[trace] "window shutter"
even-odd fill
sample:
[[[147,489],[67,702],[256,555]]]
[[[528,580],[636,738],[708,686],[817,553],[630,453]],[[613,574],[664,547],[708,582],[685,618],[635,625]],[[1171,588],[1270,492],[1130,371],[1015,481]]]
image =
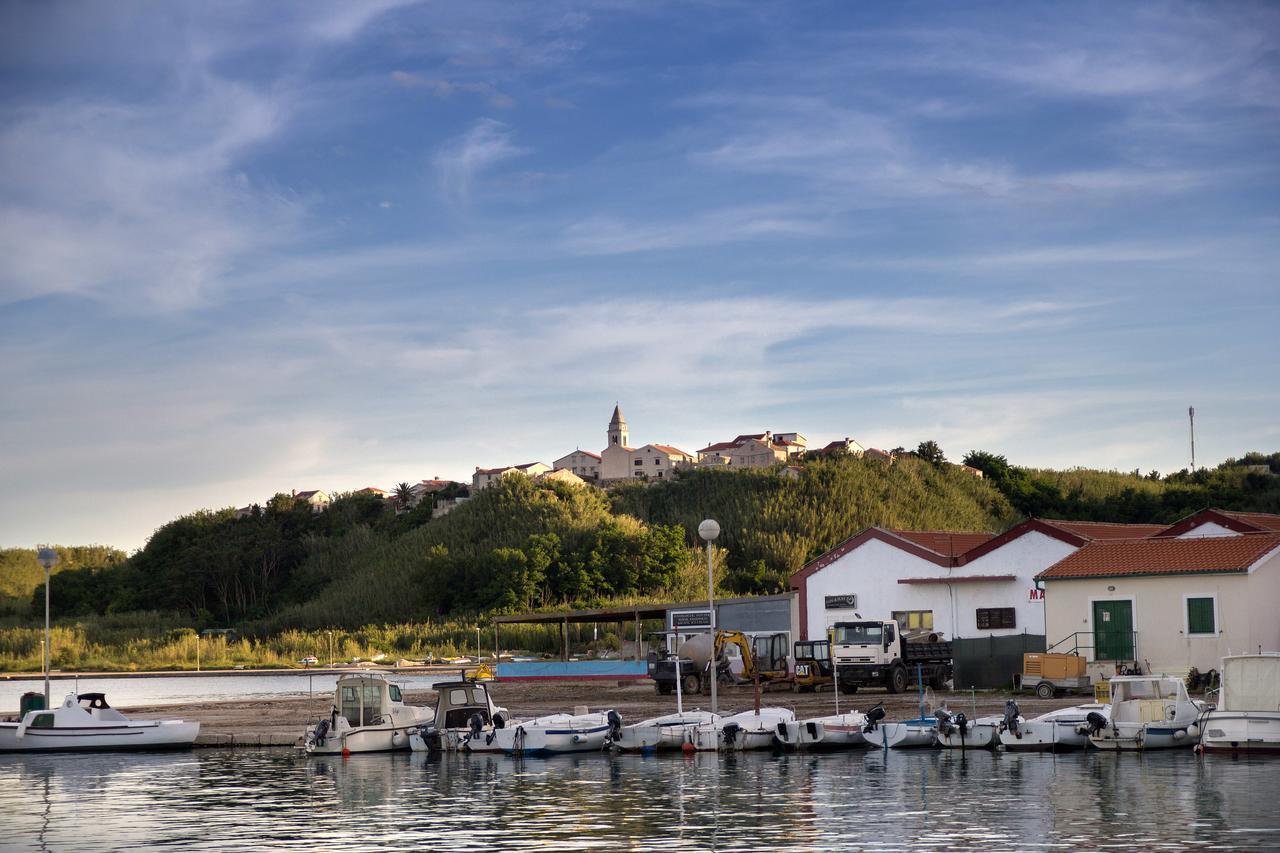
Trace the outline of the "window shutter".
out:
[[[1189,598],[1187,602],[1188,632],[1192,634],[1211,634],[1216,632],[1216,627],[1214,623],[1214,599],[1207,597],[1200,598]]]

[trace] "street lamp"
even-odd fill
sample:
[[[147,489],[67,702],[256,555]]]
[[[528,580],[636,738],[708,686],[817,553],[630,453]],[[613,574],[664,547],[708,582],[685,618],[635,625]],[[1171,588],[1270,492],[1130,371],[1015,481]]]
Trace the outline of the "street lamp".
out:
[[[710,678],[711,692],[711,710],[713,714],[718,712],[717,689],[718,665],[716,650],[716,630],[712,549],[712,543],[720,534],[721,530],[718,522],[712,519],[705,519],[698,525],[698,534],[706,543],[708,575],[709,626],[712,641]]]
[[[50,664],[51,660],[50,643],[50,570],[59,563],[59,556],[55,550],[46,546],[38,549],[37,556],[38,563],[45,569],[45,634],[42,655],[42,664],[44,672],[44,700],[46,709],[50,707]]]
[[[333,636],[333,630],[326,630],[326,634],[328,638],[329,654],[330,663],[329,665],[331,669],[334,665]]]

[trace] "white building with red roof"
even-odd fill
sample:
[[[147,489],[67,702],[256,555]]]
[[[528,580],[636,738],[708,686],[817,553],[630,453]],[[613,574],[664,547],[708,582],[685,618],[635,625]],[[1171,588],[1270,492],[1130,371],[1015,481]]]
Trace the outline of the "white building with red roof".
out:
[[[1090,671],[1097,676],[1113,674],[1116,664],[1139,662],[1144,670],[1181,674],[1194,667],[1202,673],[1219,667],[1221,657],[1234,653],[1280,650],[1280,621],[1275,613],[1280,602],[1280,516],[1207,509],[1141,538],[1097,540],[1071,553],[1036,575],[1045,591],[1046,631],[1053,651],[1079,651],[1091,661]]]
[[[798,432],[778,433],[766,431],[762,433],[740,435],[729,441],[713,443],[697,451],[697,464],[704,467],[753,468],[769,467],[779,463],[784,463],[807,450],[807,438]]]
[[[522,474],[530,478],[534,479],[554,469],[545,463],[539,462],[533,462],[509,466],[489,468],[476,467],[472,481],[472,490],[477,491],[490,485],[507,475]]]
[[[629,426],[617,404],[606,431],[606,446],[600,454],[576,450],[556,460],[553,466],[558,470],[568,470],[585,479],[597,480],[602,483],[636,479],[660,480],[669,478],[676,469],[693,464],[694,456],[674,446],[655,443],[633,448],[629,443]]]
[[[577,449],[561,457],[553,462],[553,469],[558,470],[566,470],[586,480],[596,480],[600,478],[601,455],[593,452]]]
[[[1043,595],[1036,582],[1037,574],[1090,542],[1115,537],[1147,536],[1162,529],[1157,525],[1126,525],[1032,519],[1022,522],[1002,534],[942,531],[913,531],[871,527],[846,540],[790,576],[790,587],[796,592],[800,639],[822,639],[831,623],[857,618],[896,620],[905,628],[928,628],[953,639],[1024,634],[1043,636],[1046,632]]]

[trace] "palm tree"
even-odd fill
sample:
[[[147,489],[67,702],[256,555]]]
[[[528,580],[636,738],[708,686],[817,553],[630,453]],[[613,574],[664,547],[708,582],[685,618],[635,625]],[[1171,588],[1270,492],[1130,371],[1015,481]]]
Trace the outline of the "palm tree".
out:
[[[412,490],[407,482],[401,482],[396,486],[393,494],[397,504],[397,512],[404,512],[409,510],[413,506],[414,496]]]

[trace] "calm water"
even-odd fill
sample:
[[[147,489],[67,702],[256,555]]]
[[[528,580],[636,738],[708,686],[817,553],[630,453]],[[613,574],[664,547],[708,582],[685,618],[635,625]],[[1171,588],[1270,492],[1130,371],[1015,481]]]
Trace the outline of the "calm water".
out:
[[[320,675],[297,671],[285,673],[202,676],[179,676],[52,678],[51,683],[52,702],[57,705],[68,692],[104,692],[112,706],[124,708],[139,706],[187,704],[193,702],[300,695],[305,697],[310,692],[332,695],[339,674]],[[43,692],[43,678],[0,679],[0,712],[11,713],[19,708],[21,695],[28,691]],[[408,690],[426,690],[438,681],[457,676],[393,673],[390,680]]]
[[[671,757],[589,756],[518,760],[492,756],[401,754],[311,760],[290,750],[235,751],[205,750],[182,754],[51,756],[0,756],[0,842],[6,850],[124,850],[138,847],[216,850],[301,849],[349,850],[612,849],[930,850],[1221,849],[1280,848],[1279,761],[1195,757],[1189,750],[1139,756],[1089,753],[1061,756],[1015,754],[916,752]]]

